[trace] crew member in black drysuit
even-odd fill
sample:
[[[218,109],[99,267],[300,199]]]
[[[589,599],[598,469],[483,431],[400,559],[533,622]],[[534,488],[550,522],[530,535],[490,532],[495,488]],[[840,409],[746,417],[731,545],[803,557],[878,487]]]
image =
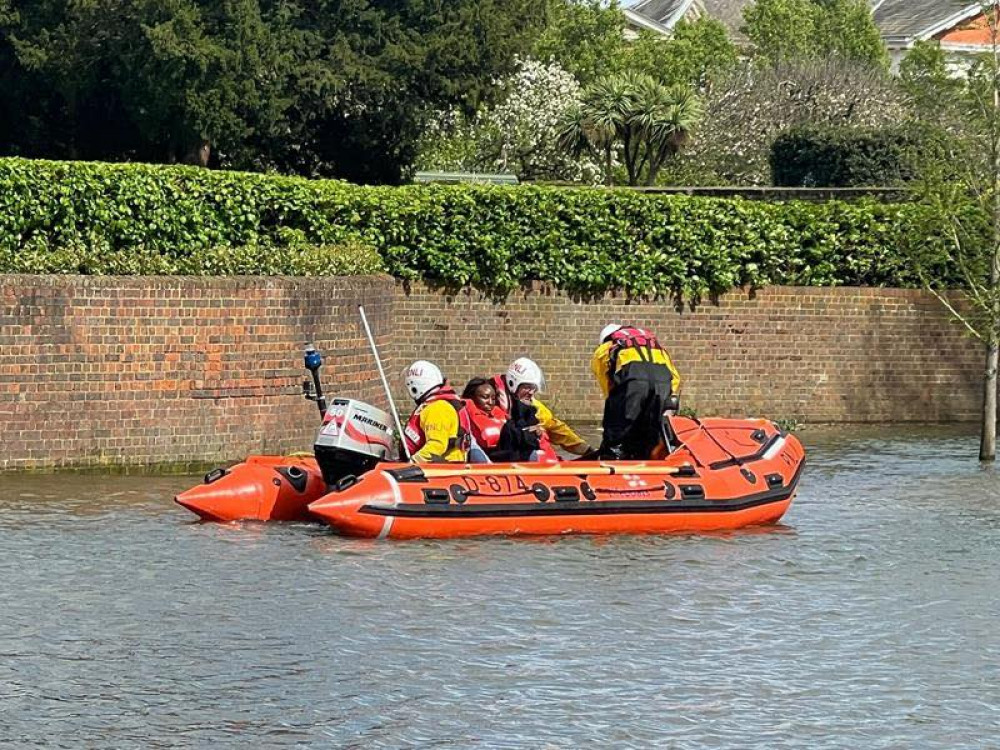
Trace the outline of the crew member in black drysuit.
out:
[[[637,327],[610,324],[601,333],[599,344],[592,357],[592,371],[606,398],[603,419],[603,436],[600,452],[602,458],[617,460],[628,459],[649,459],[663,442],[664,430],[664,412],[672,406],[671,397],[679,391],[680,377],[667,352],[652,333]]]

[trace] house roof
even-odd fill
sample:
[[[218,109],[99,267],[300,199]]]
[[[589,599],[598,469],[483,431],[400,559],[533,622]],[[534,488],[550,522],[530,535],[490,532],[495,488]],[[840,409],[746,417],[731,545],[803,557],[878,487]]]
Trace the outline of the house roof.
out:
[[[669,29],[682,18],[695,0],[640,0],[629,8],[632,12]]]
[[[668,29],[695,10],[701,15],[719,20],[726,28],[731,37],[738,42],[746,40],[740,29],[743,24],[742,11],[754,0],[639,0],[629,7],[626,11],[649,19]]]
[[[874,4],[874,17],[883,37],[889,43],[910,42],[929,38],[981,13],[981,3],[967,0],[876,0]]]
[[[967,0],[868,0],[877,26],[890,47],[909,46],[914,41],[930,38],[982,13],[980,2]],[[723,23],[734,40],[739,41],[746,40],[739,28],[743,25],[743,10],[754,0],[637,0],[626,9],[626,13],[636,25],[667,32],[693,8]]]
[[[639,29],[651,31],[667,36],[671,35],[671,29],[646,16],[636,12],[629,8],[625,8],[624,13],[628,24]]]

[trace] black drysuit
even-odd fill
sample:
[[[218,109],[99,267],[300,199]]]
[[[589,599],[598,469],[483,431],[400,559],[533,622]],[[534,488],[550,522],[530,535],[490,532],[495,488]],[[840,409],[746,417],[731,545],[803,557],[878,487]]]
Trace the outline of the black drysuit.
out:
[[[613,386],[605,402],[603,421],[604,432],[600,452],[602,458],[643,460],[650,457],[663,435],[663,413],[667,409],[672,389],[672,374],[669,368],[662,364],[645,361],[636,361],[626,365],[612,377]]]

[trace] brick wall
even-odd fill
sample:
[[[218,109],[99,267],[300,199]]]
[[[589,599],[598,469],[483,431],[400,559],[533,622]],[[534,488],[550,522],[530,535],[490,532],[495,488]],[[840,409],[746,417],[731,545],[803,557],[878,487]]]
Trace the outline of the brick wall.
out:
[[[769,288],[752,295],[736,291],[715,302],[677,311],[670,303],[633,303],[612,294],[584,302],[540,285],[514,294],[501,304],[473,290],[450,295],[418,284],[406,288],[386,278],[332,279],[232,279],[0,276],[0,469],[52,466],[225,461],[256,452],[309,450],[318,421],[315,406],[301,398],[302,343],[312,339],[325,355],[324,381],[328,391],[385,405],[377,375],[358,321],[357,304],[365,304],[402,409],[411,407],[399,384],[401,369],[414,358],[434,359],[459,386],[470,376],[502,371],[513,358],[526,354],[538,360],[549,378],[547,401],[569,420],[598,420],[602,404],[588,367],[595,337],[607,321],[630,321],[654,329],[669,348],[684,378],[683,401],[701,414],[753,414],[813,421],[970,421],[976,419],[980,400],[981,349],[953,324],[934,299],[916,290]]]
[[[981,397],[982,350],[953,324],[937,300],[918,290],[843,288],[768,288],[752,294],[736,290],[713,303],[678,310],[669,302],[630,303],[614,294],[585,302],[539,285],[497,303],[469,289],[450,296],[418,284],[398,293],[393,353],[400,366],[419,356],[434,359],[458,385],[473,375],[500,372],[516,356],[529,355],[540,363],[549,382],[545,400],[569,420],[600,420],[602,401],[588,366],[600,329],[608,322],[631,322],[653,329],[670,351],[683,378],[683,402],[703,415],[754,415],[828,422],[969,421],[976,419]]]
[[[325,355],[325,379],[328,389],[383,404],[377,375],[358,322],[357,305],[363,303],[383,346],[390,327],[394,286],[388,278],[314,280],[27,276],[0,276],[0,469],[69,465],[131,464],[226,460],[257,452],[283,452],[310,449],[318,421],[316,406],[301,397],[303,342],[313,340]]]

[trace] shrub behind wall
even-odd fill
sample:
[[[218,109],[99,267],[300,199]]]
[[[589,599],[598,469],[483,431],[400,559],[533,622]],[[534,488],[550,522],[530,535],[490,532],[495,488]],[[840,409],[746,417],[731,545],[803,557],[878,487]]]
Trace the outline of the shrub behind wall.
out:
[[[822,126],[800,126],[792,128],[778,136],[772,145],[770,160],[773,185],[785,187],[855,187],[900,185],[918,177],[921,161],[942,148],[944,136],[932,129],[912,124],[888,128],[865,128]]]
[[[741,286],[788,285],[839,285],[908,286],[914,283],[896,249],[917,208],[912,204],[764,202],[598,189],[466,186],[361,187],[339,182],[164,166],[53,162],[0,159],[0,271],[112,274],[149,273],[214,274],[245,273],[290,274],[366,273],[382,263],[393,276],[506,292],[525,282],[542,279],[574,293],[621,289],[634,294],[661,293],[697,297]]]

